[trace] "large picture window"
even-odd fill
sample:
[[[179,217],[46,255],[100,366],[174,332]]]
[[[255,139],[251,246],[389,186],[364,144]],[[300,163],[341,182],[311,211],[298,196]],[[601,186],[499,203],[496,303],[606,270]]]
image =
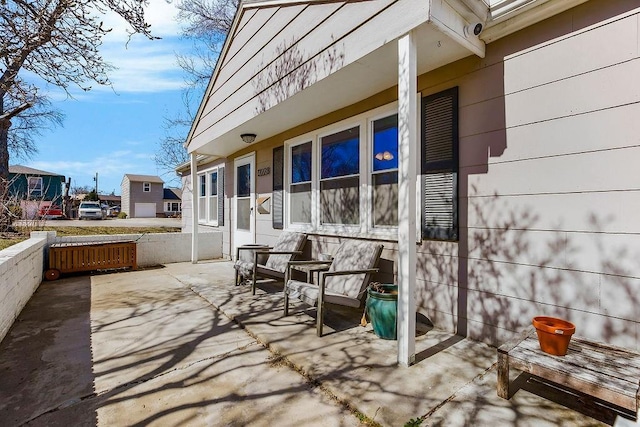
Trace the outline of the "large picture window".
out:
[[[200,223],[215,226],[219,226],[224,224],[224,209],[223,205],[224,193],[224,187],[223,183],[224,171],[224,167],[217,167],[198,173],[198,219]]]
[[[398,120],[395,106],[389,105],[369,112],[287,142],[285,146],[284,172],[286,196],[286,226],[305,231],[315,230],[320,232],[335,233],[344,232],[395,238],[398,220],[397,206],[398,200]]]
[[[398,204],[399,176],[399,135],[397,111],[394,106],[385,106],[285,143],[284,178],[287,195],[286,226],[302,230],[332,233],[346,232],[373,237],[396,238],[399,219]],[[457,87],[422,98],[421,131],[420,145],[421,159],[421,189],[420,208],[422,239],[458,240],[458,94]]]
[[[320,139],[321,160],[320,177],[320,224],[360,224],[360,194],[359,190],[360,182],[360,130],[358,126],[343,131],[325,136]]]

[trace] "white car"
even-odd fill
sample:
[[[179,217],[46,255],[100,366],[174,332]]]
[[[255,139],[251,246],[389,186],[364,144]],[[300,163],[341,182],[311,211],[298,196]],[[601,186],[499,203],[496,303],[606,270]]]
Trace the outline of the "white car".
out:
[[[81,202],[78,210],[78,214],[79,220],[88,219],[103,219],[106,217],[106,213],[104,209],[100,206],[99,202],[85,201],[87,202]]]

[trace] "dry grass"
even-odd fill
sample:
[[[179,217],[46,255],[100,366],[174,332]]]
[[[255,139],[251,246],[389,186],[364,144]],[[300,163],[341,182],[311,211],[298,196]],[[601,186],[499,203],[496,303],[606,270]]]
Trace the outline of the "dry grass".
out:
[[[23,235],[19,233],[0,233],[0,251],[8,247],[18,243],[27,239],[29,237]]]
[[[30,231],[56,231],[58,236],[91,235],[135,234],[142,234],[176,232],[182,231],[179,227],[100,227],[102,226],[88,227],[64,226],[63,227],[49,226],[42,227],[17,227],[15,233],[4,233],[0,234],[0,250],[4,249],[20,242],[28,239]]]

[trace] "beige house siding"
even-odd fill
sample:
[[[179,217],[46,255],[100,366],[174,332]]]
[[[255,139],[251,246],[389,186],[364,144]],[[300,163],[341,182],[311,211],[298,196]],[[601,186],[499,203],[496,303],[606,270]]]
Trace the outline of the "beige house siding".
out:
[[[228,161],[224,171],[224,225],[213,226],[201,223],[198,227],[200,233],[212,231],[222,231],[222,254],[223,258],[231,259],[231,242],[230,221],[231,207],[234,188],[233,183],[233,162],[230,167]],[[183,191],[182,196],[182,232],[191,233],[193,226],[193,217],[192,200],[194,189],[191,183],[191,177],[189,172],[183,174],[181,178]],[[200,172],[216,166],[225,166],[225,161],[217,160],[212,162],[199,165],[198,170]]]
[[[130,200],[132,213],[131,216],[136,217],[137,215],[135,211],[135,203],[155,203],[156,207],[156,214],[162,214],[164,211],[162,204],[163,196],[163,183],[150,182],[150,192],[143,192],[143,182],[138,182],[132,181],[130,184]]]
[[[121,212],[126,213],[128,218],[131,217],[130,200],[130,184],[128,176],[125,175],[121,184]]]
[[[191,233],[193,230],[193,207],[192,202],[193,194],[193,190],[191,182],[191,177],[189,173],[182,175],[181,180],[183,192],[182,193],[182,207],[181,228],[183,233]]]
[[[640,12],[635,1],[594,0],[487,45],[486,58],[469,57],[420,76],[417,89],[425,96],[455,86],[459,87],[460,170],[459,174],[460,242],[423,241],[417,252],[417,302],[420,311],[439,327],[497,345],[528,325],[534,315],[543,314],[568,318],[577,324],[578,335],[640,350],[640,223],[636,217],[640,209],[640,177],[637,165],[640,154],[640,56]],[[256,169],[272,166],[272,148],[291,138],[396,100],[396,88],[390,88],[361,102],[324,116],[236,153],[227,160],[224,243],[228,253],[232,239],[233,157],[256,150]],[[397,243],[385,240],[381,274],[375,280],[393,281],[397,256]],[[272,243],[280,232],[271,227],[271,214],[256,215],[256,242]],[[311,254],[330,252],[339,244],[340,236],[312,235],[309,243]],[[256,177],[256,197],[271,195],[272,175]]]
[[[423,77],[421,87],[426,93],[453,85],[460,85],[460,217],[462,230],[460,244],[424,242],[418,258],[419,304],[438,325],[466,333],[471,337],[497,344],[528,324],[532,316],[540,313],[571,318],[578,326],[580,335],[638,349],[640,269],[637,260],[640,253],[639,225],[628,209],[640,203],[636,161],[639,157],[637,113],[640,94],[637,78],[638,56],[638,12],[619,16],[621,3],[591,2],[488,46],[485,60],[470,59]]]
[[[155,208],[156,216],[164,216],[164,210],[163,201],[164,197],[163,182],[159,177],[149,176],[148,179],[141,175],[135,176],[133,181],[129,176],[125,175],[122,182],[122,192],[121,207],[123,212],[127,213],[129,218],[136,218],[135,203],[155,203]],[[150,191],[146,193],[143,189],[143,182],[150,182]],[[135,177],[142,177],[140,181]]]

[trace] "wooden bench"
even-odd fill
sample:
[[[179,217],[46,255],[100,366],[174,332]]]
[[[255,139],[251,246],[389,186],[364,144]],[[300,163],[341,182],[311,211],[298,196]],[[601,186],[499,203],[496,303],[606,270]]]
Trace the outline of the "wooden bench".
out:
[[[124,268],[129,267],[133,269],[137,269],[137,260],[136,243],[132,241],[115,241],[113,242],[90,242],[60,243],[52,244],[49,249],[49,269],[45,271],[45,278],[48,280],[54,280],[58,279],[61,273],[71,273],[98,270]]]
[[[509,400],[509,369],[514,368],[567,387],[637,413],[640,405],[640,353],[575,337],[572,337],[567,354],[563,356],[555,356],[545,353],[540,349],[535,329],[531,326],[519,336],[498,348],[498,368],[497,395]]]

